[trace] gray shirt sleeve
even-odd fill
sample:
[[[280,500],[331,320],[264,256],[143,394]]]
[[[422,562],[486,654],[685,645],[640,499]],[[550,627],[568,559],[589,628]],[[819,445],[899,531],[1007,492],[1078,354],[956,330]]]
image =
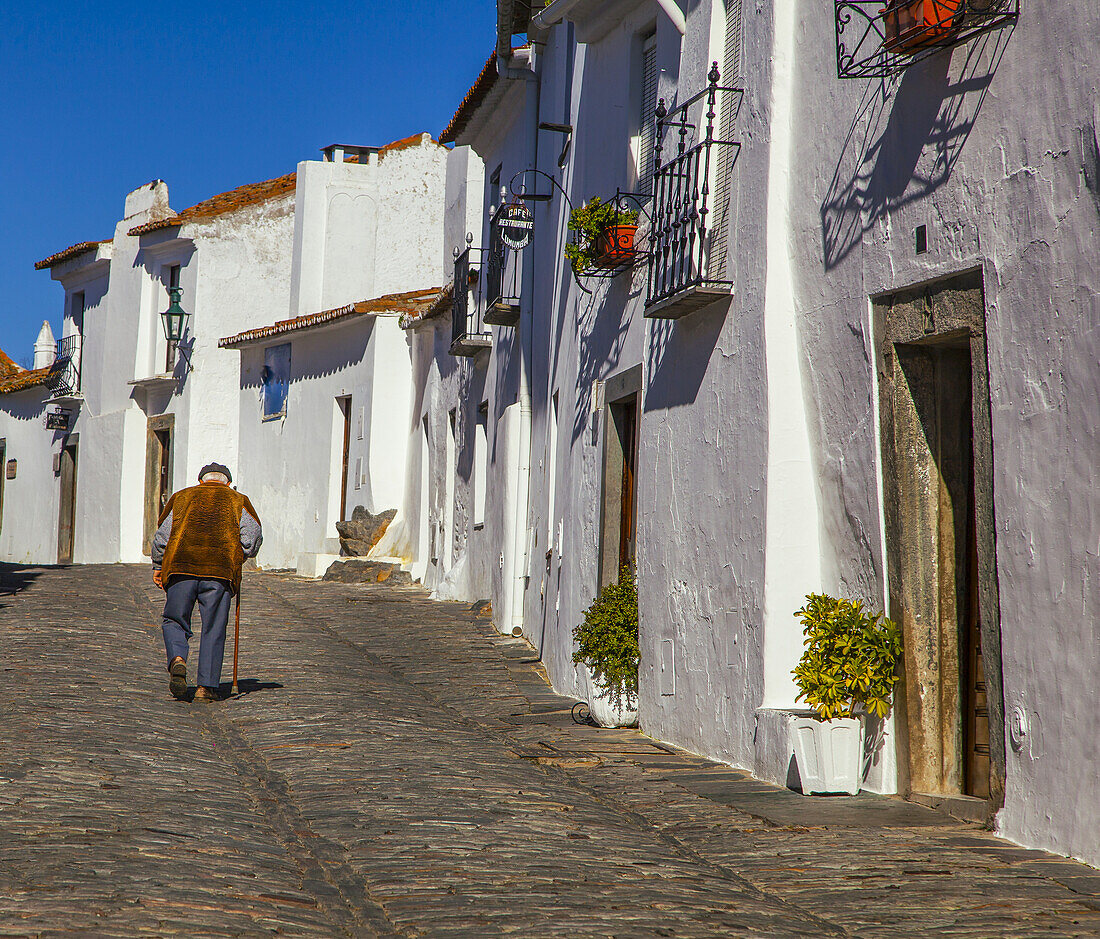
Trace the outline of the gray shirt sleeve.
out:
[[[162,566],[163,556],[169,540],[172,528],[173,514],[171,511],[157,530],[152,541],[151,554],[152,565],[155,570],[159,570]]]
[[[240,541],[246,558],[252,558],[256,556],[262,543],[262,531],[260,523],[246,510],[242,512],[240,523]]]

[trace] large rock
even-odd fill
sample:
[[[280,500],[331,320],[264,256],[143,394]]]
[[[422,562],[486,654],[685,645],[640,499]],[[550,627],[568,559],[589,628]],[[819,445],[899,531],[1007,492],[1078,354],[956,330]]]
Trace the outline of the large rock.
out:
[[[396,514],[396,509],[387,510],[376,515],[371,514],[362,506],[355,506],[351,520],[337,522],[336,526],[340,536],[341,556],[365,556],[380,539]]]
[[[336,561],[329,567],[322,580],[343,583],[384,584],[388,586],[407,586],[413,582],[410,574],[392,563],[353,559],[345,561]]]

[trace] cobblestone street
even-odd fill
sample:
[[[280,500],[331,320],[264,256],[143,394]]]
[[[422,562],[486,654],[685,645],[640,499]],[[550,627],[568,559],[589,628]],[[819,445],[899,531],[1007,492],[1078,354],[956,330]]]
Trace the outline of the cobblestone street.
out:
[[[464,605],[432,603],[416,588],[376,588],[309,582],[273,574],[249,575],[242,593],[241,696],[216,704],[186,703],[169,697],[158,624],[160,597],[145,567],[95,566],[52,569],[0,567],[0,935],[23,935],[612,936],[968,936],[1100,936],[1100,872],[1040,852],[1023,850],[933,811],[891,798],[806,799],[629,731],[599,730],[572,722],[567,701],[548,690],[529,645],[499,636]],[[231,676],[232,636],[223,681]]]

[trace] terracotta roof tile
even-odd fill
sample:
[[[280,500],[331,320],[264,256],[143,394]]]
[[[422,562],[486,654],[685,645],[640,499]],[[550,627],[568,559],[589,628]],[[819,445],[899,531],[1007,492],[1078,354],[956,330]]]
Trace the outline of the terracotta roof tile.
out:
[[[490,56],[478,77],[458,108],[447,127],[440,135],[439,140],[441,144],[453,143],[469,122],[474,113],[486,97],[498,78],[496,63],[496,51]]]
[[[0,348],[0,379],[9,377],[22,371],[22,369],[5,353]]]
[[[50,369],[47,367],[33,370],[26,370],[20,369],[14,374],[0,377],[0,394],[12,393],[38,386],[45,386]]]
[[[226,214],[282,196],[294,191],[296,183],[296,172],[273,179],[245,185],[205,200],[175,215],[141,224],[129,230],[129,235],[138,235]]]
[[[36,262],[34,266],[36,270],[40,270],[51,267],[56,264],[98,247],[99,245],[111,242],[111,238],[97,241],[88,241],[75,244],[42,260]]]
[[[422,290],[391,294],[368,300],[359,301],[342,307],[276,322],[272,325],[245,331],[219,340],[219,348],[234,348],[248,343],[326,324],[343,318],[372,313],[400,313],[404,315],[416,314],[429,305],[438,295],[439,287]]]
[[[429,303],[420,312],[402,315],[400,324],[402,328],[407,329],[414,327],[427,320],[441,316],[448,312],[453,304],[453,283],[448,283],[436,293]]]

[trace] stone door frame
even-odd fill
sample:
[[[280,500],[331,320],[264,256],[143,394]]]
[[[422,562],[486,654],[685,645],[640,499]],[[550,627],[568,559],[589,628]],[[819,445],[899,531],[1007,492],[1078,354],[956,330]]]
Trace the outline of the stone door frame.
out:
[[[898,366],[894,345],[933,345],[953,342],[968,345],[971,365],[971,419],[973,450],[973,478],[978,558],[978,600],[989,722],[990,764],[990,801],[994,809],[1004,805],[1005,755],[1005,728],[993,489],[993,453],[986,338],[985,305],[982,269],[976,267],[871,298],[874,322],[876,368],[878,384],[889,595],[887,599],[891,617],[900,623],[903,569],[896,546],[900,544],[901,523],[898,504],[891,494],[898,492],[899,480],[894,420],[895,370]],[[899,728],[899,770],[905,790],[909,792],[909,735],[921,732],[908,719],[907,694],[898,694]]]

